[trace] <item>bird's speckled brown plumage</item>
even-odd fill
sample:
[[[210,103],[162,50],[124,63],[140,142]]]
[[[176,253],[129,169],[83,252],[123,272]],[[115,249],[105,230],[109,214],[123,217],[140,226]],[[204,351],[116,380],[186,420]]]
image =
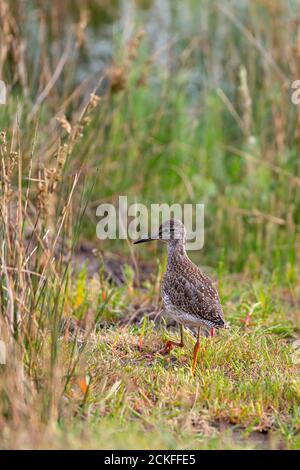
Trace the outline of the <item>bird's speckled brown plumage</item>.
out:
[[[166,352],[170,352],[171,348],[174,346],[184,347],[183,330],[183,325],[192,326],[196,326],[198,331],[193,355],[192,370],[194,374],[200,347],[200,327],[203,325],[211,328],[211,337],[214,333],[214,328],[227,328],[224,318],[218,294],[211,281],[188,257],[185,249],[186,237],[186,231],[184,226],[179,220],[171,219],[161,225],[158,232],[149,238],[141,239],[134,243],[141,243],[153,240],[161,240],[166,242],[168,246],[168,252],[167,267],[162,284],[162,296],[166,312],[169,315],[180,324],[181,338],[180,342],[176,342],[171,340],[166,343]]]
[[[225,324],[223,313],[218,294],[211,281],[188,257],[183,244],[179,240],[169,244],[169,249],[167,265],[167,269],[162,282],[162,296],[167,313],[180,323],[186,324],[192,326],[205,325],[209,327],[219,328],[223,328]]]
[[[188,258],[185,248],[186,240],[186,230],[183,224],[179,220],[171,219],[162,224],[159,228],[158,234],[146,239],[141,239],[135,243],[147,242],[154,239],[165,241],[168,246],[168,255],[166,272],[163,279],[162,288],[162,296],[167,313],[180,323],[192,326],[199,326],[204,325],[214,328],[222,328],[226,327],[222,309],[217,291],[214,287],[210,279]]]

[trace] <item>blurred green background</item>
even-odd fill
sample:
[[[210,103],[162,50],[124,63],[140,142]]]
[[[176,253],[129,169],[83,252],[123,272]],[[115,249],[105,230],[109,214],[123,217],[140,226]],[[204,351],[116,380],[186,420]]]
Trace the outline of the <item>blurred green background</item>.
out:
[[[128,251],[127,243],[113,242],[108,244],[95,240],[96,208],[100,202],[116,202],[119,195],[128,195],[130,201],[164,203],[205,203],[205,245],[201,253],[190,253],[195,260],[217,267],[220,261],[231,271],[270,272],[287,280],[293,278],[299,250],[300,183],[299,166],[299,106],[292,104],[292,82],[300,77],[299,1],[259,0],[246,1],[168,0],[113,1],[101,0],[66,1],[33,1],[12,1],[6,4],[14,18],[2,31],[2,48],[0,74],[8,84],[12,99],[0,118],[2,127],[10,123],[12,114],[19,105],[25,162],[30,153],[32,139],[37,118],[40,130],[36,145],[38,158],[45,166],[50,165],[57,136],[64,142],[65,137],[55,117],[64,115],[73,126],[92,90],[103,98],[96,110],[82,126],[82,135],[68,156],[68,172],[73,175],[80,168],[85,176],[89,200],[81,236],[92,240],[102,249]]]

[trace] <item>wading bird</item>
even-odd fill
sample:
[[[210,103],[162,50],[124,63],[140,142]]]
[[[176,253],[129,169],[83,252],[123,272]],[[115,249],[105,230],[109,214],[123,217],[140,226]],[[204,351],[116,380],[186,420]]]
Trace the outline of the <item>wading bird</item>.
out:
[[[168,341],[166,345],[166,352],[170,352],[173,346],[184,347],[183,329],[183,325],[191,327],[197,327],[197,340],[195,345],[193,354],[192,371],[194,374],[200,347],[200,326],[209,327],[211,336],[214,337],[214,328],[227,328],[224,317],[218,293],[211,281],[189,258],[185,250],[186,240],[186,230],[184,225],[177,219],[170,219],[162,224],[159,228],[158,233],[148,238],[141,239],[134,242],[135,244],[147,242],[154,240],[160,240],[166,242],[168,246],[167,266],[162,283],[162,297],[166,312],[174,320],[179,323],[181,338],[180,342]]]

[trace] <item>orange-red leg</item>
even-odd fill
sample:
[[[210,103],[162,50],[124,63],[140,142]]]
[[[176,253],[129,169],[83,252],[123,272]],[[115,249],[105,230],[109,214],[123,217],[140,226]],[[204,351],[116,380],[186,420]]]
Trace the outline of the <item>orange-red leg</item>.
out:
[[[142,334],[139,338],[138,343],[138,348],[140,352],[142,351],[143,347],[143,338]]]
[[[193,355],[192,370],[192,374],[194,375],[197,362],[197,360],[200,348],[200,327],[198,327],[197,340],[194,349]]]
[[[174,346],[183,347],[184,347],[183,329],[183,327],[181,324],[180,327],[181,338],[180,342],[175,342],[171,340],[167,341],[166,345],[165,346],[165,353],[168,354],[169,354],[171,350]]]
[[[215,335],[215,328],[211,328],[210,331],[210,336],[212,339]]]

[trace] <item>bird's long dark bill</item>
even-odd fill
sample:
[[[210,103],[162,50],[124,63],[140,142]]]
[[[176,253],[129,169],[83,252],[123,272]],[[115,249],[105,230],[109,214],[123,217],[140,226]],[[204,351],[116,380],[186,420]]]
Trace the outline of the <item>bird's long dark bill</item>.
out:
[[[141,239],[134,242],[134,244],[144,243],[147,242],[154,240],[153,238],[144,238],[146,239]]]

